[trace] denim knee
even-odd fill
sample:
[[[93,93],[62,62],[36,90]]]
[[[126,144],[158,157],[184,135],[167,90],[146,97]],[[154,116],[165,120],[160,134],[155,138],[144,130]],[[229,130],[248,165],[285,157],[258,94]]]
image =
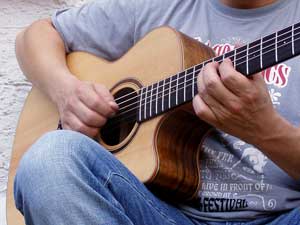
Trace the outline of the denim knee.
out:
[[[16,176],[14,189],[16,205],[22,211],[22,205],[24,201],[36,202],[34,204],[41,201],[41,192],[45,192],[58,191],[53,187],[62,186],[72,177],[76,177],[81,172],[79,167],[83,166],[88,167],[93,163],[95,157],[93,155],[96,147],[99,152],[104,151],[97,142],[77,132],[62,130],[64,131],[53,131],[45,134],[35,143],[31,147],[24,155],[20,162]],[[47,194],[55,196],[55,193],[49,193]]]
[[[93,144],[93,140],[81,134],[76,132],[63,130],[64,131],[53,131],[45,134],[32,145],[27,151],[22,158],[19,165],[18,172],[28,173],[32,176],[35,172],[56,166],[52,164],[59,164],[61,160],[70,159],[76,157],[81,158],[88,154],[89,149],[87,145]]]

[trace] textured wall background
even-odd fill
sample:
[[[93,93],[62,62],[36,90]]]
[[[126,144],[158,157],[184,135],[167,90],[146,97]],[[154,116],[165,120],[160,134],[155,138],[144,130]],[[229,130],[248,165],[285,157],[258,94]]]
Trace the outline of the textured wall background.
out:
[[[50,16],[56,9],[81,4],[88,0],[0,0],[0,225],[6,225],[5,212],[5,202],[6,186],[11,152],[15,131],[17,124],[18,117],[27,94],[31,87],[30,83],[25,78],[19,68],[15,56],[14,49],[14,45],[16,34],[34,21],[43,18]]]

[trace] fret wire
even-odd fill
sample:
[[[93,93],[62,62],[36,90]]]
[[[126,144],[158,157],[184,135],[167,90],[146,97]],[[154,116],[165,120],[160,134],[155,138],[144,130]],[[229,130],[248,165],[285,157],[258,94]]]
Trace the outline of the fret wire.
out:
[[[159,81],[157,84],[156,96],[156,100],[155,113],[158,114],[158,100],[159,92],[158,94],[159,90],[160,86],[159,87],[160,83]]]
[[[195,91],[194,89],[195,81],[195,72],[196,74],[195,70],[196,72],[196,67],[193,67],[192,78],[193,79],[192,82],[192,96],[195,96],[195,92],[194,94]]]
[[[294,40],[294,36],[295,36],[294,32],[295,30],[299,30],[300,28],[300,27],[294,28],[295,24],[289,27],[292,27],[292,32],[293,36],[292,34],[292,39]],[[130,94],[127,94],[116,99],[114,100],[116,101],[124,98],[133,93],[128,93]],[[286,32],[280,35],[282,36],[291,32],[291,31],[287,31],[289,32]],[[293,56],[295,53],[295,48],[291,48],[293,49]],[[130,100],[130,99],[125,100],[127,101],[121,102],[122,103],[123,103]],[[200,64],[196,65],[194,66],[197,66],[202,65]],[[292,43],[293,47],[294,45],[294,41]],[[253,48],[258,46],[256,45],[257,46],[253,46]],[[243,51],[238,54],[245,52]],[[262,40],[261,38],[261,42],[262,44]],[[288,26],[287,28],[289,28]]]
[[[202,68],[203,66],[205,62],[202,62],[204,63],[195,66],[194,68],[200,65],[202,66],[202,67],[199,68]],[[291,31],[287,32],[281,35],[282,36],[285,34],[291,33],[289,32]],[[292,38],[292,40],[293,38],[295,42],[295,33]],[[273,45],[275,44],[273,44],[271,45],[267,47],[269,47]],[[263,41],[261,38],[261,43]],[[283,45],[281,46],[279,47],[281,47],[285,46]],[[127,101],[131,99],[129,99],[125,100]],[[291,42],[288,42],[289,45]],[[268,40],[269,41],[272,39]],[[294,43],[293,41],[292,44]],[[245,57],[240,57],[243,58]],[[123,97],[119,98],[120,99]],[[298,29],[297,27],[296,29]],[[285,39],[287,39],[286,37]],[[255,45],[254,47],[256,47]],[[130,98],[132,99],[134,98]],[[124,103],[123,101],[122,103]],[[298,38],[297,39],[298,41]],[[262,45],[261,46],[262,48]]]
[[[246,74],[249,75],[249,59],[248,61],[249,55],[249,44],[247,44],[246,48],[247,46],[246,55]]]
[[[177,76],[176,81],[177,79],[176,84],[176,105],[178,105],[178,88],[179,78],[179,74],[176,74],[176,78]]]
[[[140,101],[139,116],[140,120],[139,118],[140,122],[142,119],[142,103],[143,97],[142,99],[143,93],[143,91],[146,89],[144,88],[141,89]]]
[[[260,67],[262,70],[263,66],[263,38],[261,38],[260,51]]]
[[[283,47],[286,46],[287,44],[290,44],[291,42],[284,43],[283,45],[280,46],[280,47]],[[272,51],[275,49],[269,50],[268,52],[264,53],[265,54],[268,53]],[[202,67],[199,67],[199,70],[201,70],[202,69]],[[296,38],[296,40],[299,40],[299,38]],[[254,58],[257,58],[257,57],[254,57]],[[245,63],[245,62],[242,62],[242,63]],[[201,64],[202,66],[203,64]],[[196,66],[194,68],[196,68]],[[145,90],[144,88],[143,90]],[[130,111],[131,111],[132,109]],[[293,36],[294,37],[294,36]],[[286,39],[287,39],[287,38]],[[273,44],[274,45],[274,44]],[[253,59],[253,58],[252,58]],[[198,65],[197,66],[198,66]],[[194,81],[194,80],[193,81]],[[190,85],[189,85],[190,86]],[[147,94],[146,94],[147,95]],[[148,97],[147,98],[148,98]],[[146,101],[146,100],[145,100]]]
[[[163,84],[162,97],[162,111],[166,110],[164,108],[164,95],[165,97],[164,93],[165,87],[165,83],[166,79],[163,80]]]
[[[127,112],[131,111],[136,108],[133,108],[128,111]],[[286,44],[283,45],[279,47],[282,47],[286,45]],[[273,51],[273,49],[270,51],[266,53],[268,53],[272,51]],[[295,39],[298,40],[300,40],[300,38]],[[289,45],[291,42],[288,42]],[[192,84],[187,85],[189,86]],[[257,57],[258,56],[254,57],[257,58]],[[123,119],[124,118],[120,119],[123,120]],[[245,63],[244,61],[243,63]],[[201,69],[201,68],[200,67],[200,69]]]
[[[295,50],[294,37],[294,24],[292,27],[292,55],[295,55]]]
[[[234,69],[236,69],[236,57],[237,49],[235,47],[234,52]]]
[[[286,45],[291,43],[292,42],[287,42],[289,43],[286,43],[280,46],[281,47],[287,46]],[[269,53],[275,49],[272,49],[267,52],[263,54],[265,54]],[[192,83],[194,82],[196,78],[194,78],[196,77],[192,78]],[[250,58],[250,60],[258,57],[256,56],[252,58]],[[198,72],[203,68],[201,68],[196,72]],[[295,40],[300,40],[300,38],[298,38]],[[191,84],[189,84],[186,86],[190,86]],[[245,63],[245,61],[243,62],[240,64]],[[129,111],[133,110],[134,109],[130,109]],[[191,79],[189,80],[186,81],[191,81]]]
[[[151,86],[150,99],[150,118],[152,115],[152,103],[153,99],[152,101],[153,87],[153,83]]]
[[[201,65],[200,69],[201,68],[203,67],[205,62],[202,62],[204,63],[195,66],[193,67],[194,71],[196,67],[200,65]],[[289,43],[286,43],[278,47],[282,47],[286,45],[291,43],[292,42],[287,42]],[[275,49],[271,49],[271,50],[265,53],[262,54],[270,53],[269,52],[274,50]],[[256,57],[256,56],[252,58],[249,59],[251,60],[258,57]],[[239,64],[238,65],[245,63],[245,61]],[[274,44],[270,45],[272,46],[273,45],[274,47]],[[270,47],[269,45],[268,47]],[[243,56],[242,58],[244,58]],[[236,63],[236,60],[235,61]],[[194,97],[194,94],[193,95]]]
[[[145,96],[144,110],[144,116],[145,120],[147,117],[147,109],[146,111],[147,107],[147,97],[149,86],[147,86]]]
[[[277,49],[278,41],[278,34],[276,31],[275,36],[275,60],[276,64],[278,61],[278,47]]]
[[[172,78],[170,78],[169,85],[169,102],[168,107],[170,110],[171,106],[171,90],[172,86],[171,88],[172,80]]]
[[[187,70],[185,71],[184,80],[184,103],[186,100],[186,82],[187,74]]]

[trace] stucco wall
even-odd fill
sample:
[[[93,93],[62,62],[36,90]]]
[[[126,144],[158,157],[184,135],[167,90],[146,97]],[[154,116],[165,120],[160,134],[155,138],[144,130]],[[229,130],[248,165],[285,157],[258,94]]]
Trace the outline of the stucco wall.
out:
[[[23,103],[26,96],[31,87],[30,83],[25,78],[19,68],[15,57],[14,48],[14,43],[16,34],[37,19],[44,18],[52,14],[56,9],[75,5],[79,5],[89,0],[0,0],[0,224],[5,225],[5,196],[8,171],[13,140],[17,124],[18,116],[22,108]]]

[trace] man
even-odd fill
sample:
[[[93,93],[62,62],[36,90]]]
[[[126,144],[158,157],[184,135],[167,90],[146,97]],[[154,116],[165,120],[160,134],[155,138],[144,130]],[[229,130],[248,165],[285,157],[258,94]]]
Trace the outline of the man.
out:
[[[16,206],[24,215],[27,224],[208,224],[228,224],[229,220],[236,224],[300,224],[300,165],[300,129],[296,126],[300,123],[298,96],[299,76],[300,66],[296,58],[280,64],[248,79],[235,70],[230,59],[220,63],[208,63],[198,77],[198,94],[193,101],[194,110],[198,116],[216,128],[205,140],[203,144],[201,169],[202,183],[198,204],[192,206],[184,205],[172,205],[155,197],[122,165],[109,153],[87,136],[94,137],[106,120],[117,112],[118,107],[109,91],[102,85],[80,81],[71,74],[66,65],[65,54],[72,51],[86,51],[110,60],[118,59],[143,36],[153,28],[163,25],[169,25],[207,44],[220,54],[251,41],[300,21],[300,2],[295,0],[254,0],[250,1],[236,0],[167,0],[163,1],[131,0],[97,0],[77,9],[59,10],[51,19],[36,22],[18,36],[16,47],[17,56],[21,67],[27,77],[57,105],[64,130],[47,134],[35,143],[22,159],[15,181],[15,192]],[[264,83],[268,82],[269,92]]]

